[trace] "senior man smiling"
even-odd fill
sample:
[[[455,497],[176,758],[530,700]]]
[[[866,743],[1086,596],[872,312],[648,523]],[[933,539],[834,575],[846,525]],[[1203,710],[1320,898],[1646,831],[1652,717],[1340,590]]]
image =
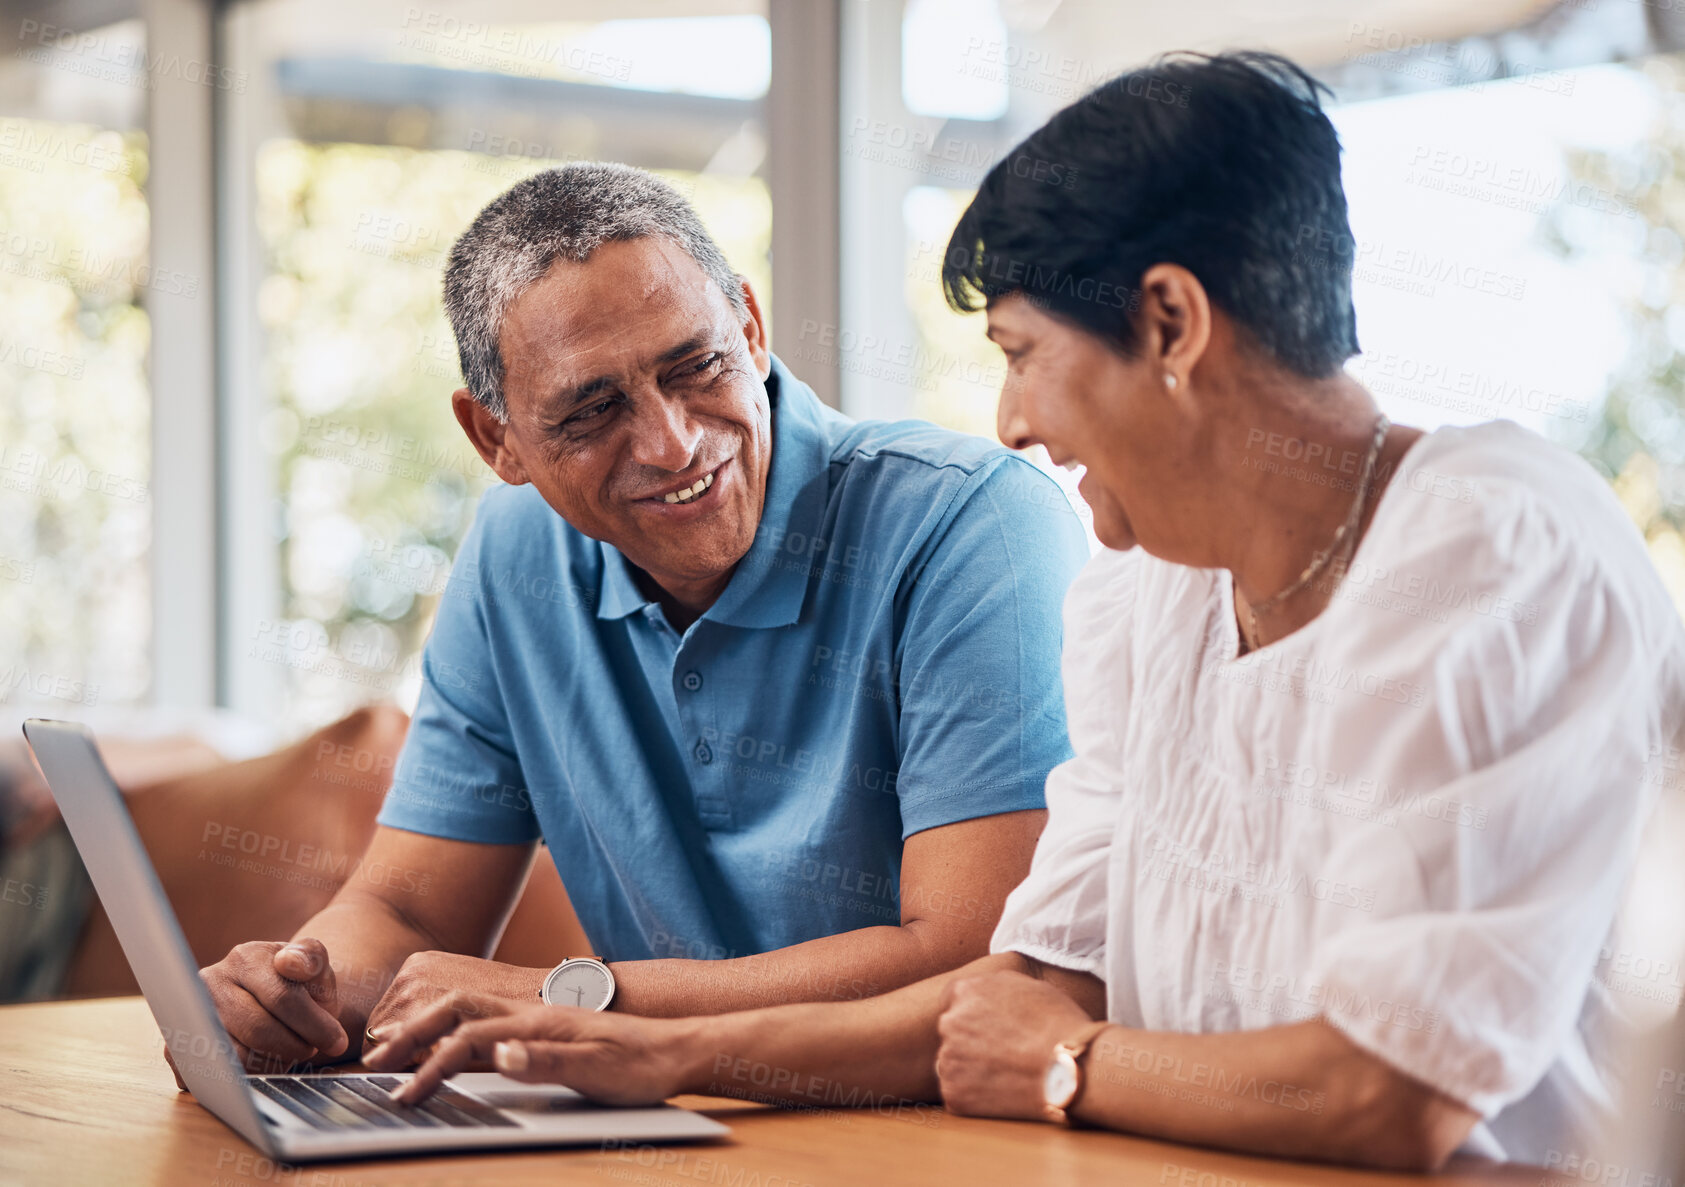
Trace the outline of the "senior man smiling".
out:
[[[486,494],[440,606],[426,653],[421,697],[366,861],[430,874],[425,895],[395,883],[349,886],[290,941],[246,942],[202,973],[248,1065],[351,1057],[367,1037],[447,994],[486,1010],[543,1000],[670,1016],[877,994],[981,957],[1009,890],[1025,876],[1043,821],[1045,777],[1068,753],[1058,671],[1060,600],[1087,553],[1081,528],[1059,488],[1009,451],[919,422],[856,423],[826,407],[772,355],[756,293],[731,270],[687,203],[664,181],[624,165],[576,164],[527,178],[488,206],[452,250],[444,288],[467,385],[452,396],[458,423],[505,485]],[[595,951],[555,954],[555,967],[519,968],[487,960],[543,839]]]

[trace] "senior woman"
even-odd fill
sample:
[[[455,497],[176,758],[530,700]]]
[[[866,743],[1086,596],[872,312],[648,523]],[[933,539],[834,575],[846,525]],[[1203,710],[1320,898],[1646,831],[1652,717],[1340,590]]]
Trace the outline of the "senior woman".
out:
[[[438,1043],[399,1099],[415,1100],[476,1058],[527,1080],[560,1080],[601,1101],[635,1103],[690,1090],[812,1105],[942,1102],[959,1113],[1066,1121],[1243,1150],[1383,1166],[1435,1168],[1457,1149],[1526,1162],[1589,1147],[1613,1110],[1607,1077],[1623,1008],[1593,976],[1654,802],[1646,759],[1667,752],[1685,709],[1685,636],[1638,537],[1604,483],[1584,464],[1507,421],[1428,433],[1391,424],[1341,364],[1357,350],[1338,140],[1309,77],[1279,57],[1178,55],[1107,83],[1058,115],[991,171],[953,236],[943,278],[952,304],[987,310],[988,333],[1010,362],[998,416],[1001,439],[1087,468],[1080,485],[1104,545],[1066,600],[1065,692],[1075,757],[1049,777],[1047,829],[982,961],[879,998],[672,1021],[542,1008],[474,1020],[475,1002],[446,1002],[392,1034],[367,1062],[398,1069]],[[1048,185],[1039,161],[1078,184]]]

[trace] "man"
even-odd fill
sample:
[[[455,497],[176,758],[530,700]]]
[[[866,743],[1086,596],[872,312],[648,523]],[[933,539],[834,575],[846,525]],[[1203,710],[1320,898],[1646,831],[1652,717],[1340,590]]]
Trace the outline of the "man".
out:
[[[354,1056],[366,1035],[455,990],[486,1010],[538,1001],[552,970],[486,961],[542,837],[595,951],[612,974],[611,1009],[653,1015],[696,1014],[793,1001],[864,997],[916,981],[982,954],[1008,891],[1024,876],[1042,824],[1044,777],[1068,753],[1057,676],[1058,602],[1087,552],[1074,514],[1053,483],[1004,450],[923,424],[855,424],[824,406],[772,356],[757,296],[728,266],[686,203],[653,175],[621,166],[583,163],[528,178],[488,206],[452,250],[444,288],[467,384],[452,397],[460,426],[506,486],[487,493],[460,553],[425,655],[423,692],[365,863],[391,872],[385,883],[348,885],[288,943],[243,943],[203,973],[231,1034],[251,1064]]]
[[[1082,487],[1103,544],[1066,601],[1066,688],[1075,757],[1049,777],[1049,825],[982,961],[876,998],[689,1019],[645,1019],[529,1009],[472,1021],[442,1002],[364,1056],[371,1068],[393,1070],[438,1047],[400,1096],[413,1103],[473,1055],[524,1079],[561,1081],[597,1099],[631,1104],[695,1090],[815,1105],[937,1099],[967,1115],[1067,1121],[1211,1146],[1353,1164],[1434,1169],[1455,1151],[1545,1165],[1632,1165],[1611,1139],[1622,1100],[1623,1043],[1644,1036],[1643,997],[1613,987],[1606,948],[1676,967],[1665,897],[1638,858],[1685,724],[1685,631],[1638,535],[1604,480],[1583,462],[1510,422],[1424,431],[1391,425],[1342,365],[1357,349],[1338,141],[1312,79],[1283,58],[1177,55],[1106,83],[1056,116],[991,171],[953,234],[943,280],[955,307],[981,309],[1010,366],[998,413],[1001,440],[1086,466]],[[1039,184],[1026,162],[1061,162],[1084,183],[1072,191]],[[1142,98],[1167,91],[1191,96],[1186,108]],[[1334,262],[1302,251],[1309,242],[1338,245]],[[1307,463],[1273,466],[1282,441]],[[1676,868],[1677,846],[1649,853]]]

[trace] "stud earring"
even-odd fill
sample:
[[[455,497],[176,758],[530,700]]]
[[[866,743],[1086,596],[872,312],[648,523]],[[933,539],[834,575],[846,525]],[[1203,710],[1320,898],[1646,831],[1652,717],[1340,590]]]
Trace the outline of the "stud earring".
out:
[[[1174,391],[1178,384],[1178,378],[1175,374],[1167,373],[1164,377],[1164,383],[1167,390]]]

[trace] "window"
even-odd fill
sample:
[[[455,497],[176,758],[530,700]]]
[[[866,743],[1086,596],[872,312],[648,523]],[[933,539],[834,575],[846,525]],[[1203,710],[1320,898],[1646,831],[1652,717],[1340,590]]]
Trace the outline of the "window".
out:
[[[1396,421],[1429,428],[1509,417],[1580,453],[1606,474],[1646,538],[1654,561],[1683,610],[1685,600],[1685,317],[1677,308],[1685,283],[1685,203],[1673,164],[1685,156],[1685,59],[1657,55],[1635,63],[1525,73],[1508,80],[1442,85],[1472,69],[1496,70],[1500,57],[1487,49],[1435,47],[1426,83],[1405,55],[1370,54],[1362,37],[1346,37],[1343,78],[1366,66],[1421,88],[1398,97],[1330,105],[1345,151],[1343,167],[1353,233],[1350,244],[1305,244],[1303,250],[1352,264],[1361,354],[1348,367]],[[847,93],[843,125],[845,317],[826,339],[844,375],[845,407],[859,416],[915,416],[992,437],[1003,360],[982,335],[981,317],[956,315],[944,305],[937,278],[948,236],[986,170],[1056,110],[1148,54],[1124,44],[1126,20],[1097,6],[1014,4],[963,19],[942,0],[852,9],[859,82]],[[1343,49],[1332,27],[1298,31],[1329,60]],[[1235,36],[1189,17],[1188,31],[1229,44]],[[1556,61],[1574,48],[1561,49],[1521,46],[1522,56]],[[1055,473],[1081,511],[1081,500],[1063,473]],[[1159,43],[1200,44],[1200,35]]]
[[[27,96],[0,125],[0,347],[0,702],[67,717],[92,706],[139,701],[150,691],[150,397],[146,371],[150,323],[140,299],[191,299],[150,268],[148,259],[147,142],[140,124],[145,77],[88,72],[94,54],[67,52],[25,40],[25,48],[3,68],[11,94]],[[145,42],[138,21],[90,33],[101,54],[132,53]]]
[[[1645,62],[1539,74],[1343,106],[1332,113],[1342,138],[1353,244],[1306,246],[1332,257],[1342,253],[1353,262],[1361,354],[1347,366],[1395,420],[1430,428],[1506,417],[1582,454],[1612,480],[1677,603],[1685,610],[1685,370],[1685,321],[1675,307],[1685,282],[1685,221],[1676,213],[1685,190],[1669,164],[1685,149],[1682,59],[1658,56]]]
[[[770,300],[770,198],[760,171],[765,152],[760,112],[771,60],[766,20],[756,13],[688,14],[669,19],[500,25],[470,4],[408,10],[397,33],[349,20],[340,46],[294,35],[293,0],[273,0],[236,10],[234,36],[263,58],[250,70],[257,83],[239,111],[251,157],[225,166],[249,171],[253,223],[243,249],[255,259],[255,365],[232,394],[253,414],[250,438],[230,444],[250,460],[248,518],[271,551],[268,573],[237,575],[229,626],[236,702],[299,727],[328,720],[367,700],[391,698],[408,708],[419,689],[421,652],[456,549],[492,476],[451,415],[449,393],[461,384],[455,344],[441,307],[442,270],[451,245],[483,205],[521,178],[569,159],[614,159],[655,169],[688,195],[732,264]]]

